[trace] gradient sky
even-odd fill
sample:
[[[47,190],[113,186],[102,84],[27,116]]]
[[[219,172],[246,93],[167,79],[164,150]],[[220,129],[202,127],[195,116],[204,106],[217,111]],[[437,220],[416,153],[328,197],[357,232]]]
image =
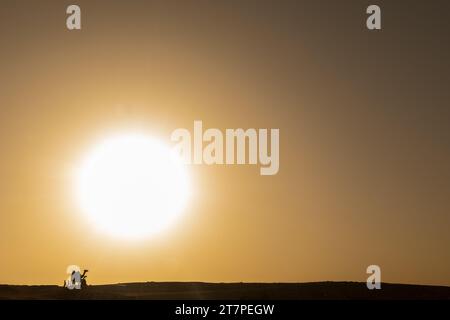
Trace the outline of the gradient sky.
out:
[[[82,8],[82,31],[67,31],[65,9],[72,1],[39,1],[1,0],[0,13],[0,283],[21,284],[62,284],[68,264],[77,264],[90,270],[89,283],[108,283],[138,281],[247,281],[292,282],[332,280],[366,281],[366,266],[379,264],[384,282],[450,285],[450,84],[448,1],[376,1],[382,8],[382,31],[370,32],[365,28],[365,9],[372,1],[105,1],[76,1]],[[76,162],[97,138],[113,133],[142,128],[168,140],[172,130],[181,127],[191,128],[194,120],[203,120],[204,127],[227,128],[280,128],[280,172],[274,176],[259,176],[259,166],[190,166],[195,194],[180,222],[161,237],[132,244],[105,237],[83,221],[72,199],[72,172]]]

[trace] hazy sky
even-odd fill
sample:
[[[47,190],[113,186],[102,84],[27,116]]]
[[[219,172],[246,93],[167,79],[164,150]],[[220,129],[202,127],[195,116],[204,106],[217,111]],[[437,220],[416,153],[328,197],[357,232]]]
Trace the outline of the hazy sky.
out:
[[[382,269],[382,281],[393,282],[450,285],[450,84],[448,1],[376,1],[382,8],[382,31],[370,32],[365,28],[366,8],[372,1],[104,1],[75,1],[82,9],[82,31],[67,31],[65,9],[72,1],[33,1],[1,0],[0,13],[0,283],[27,284],[62,284],[68,264],[77,264],[90,270],[89,283],[107,283],[137,281],[265,281],[269,282],[339,280],[366,281],[366,266],[377,263]],[[280,128],[280,172],[274,176],[260,176],[258,166],[190,166],[195,193],[180,221],[164,235],[138,243],[124,243],[101,234],[83,220],[73,201],[72,172],[76,162],[94,140],[112,133],[142,128],[168,140],[171,132],[178,127],[192,128],[193,120],[202,120],[205,127],[226,128]]]

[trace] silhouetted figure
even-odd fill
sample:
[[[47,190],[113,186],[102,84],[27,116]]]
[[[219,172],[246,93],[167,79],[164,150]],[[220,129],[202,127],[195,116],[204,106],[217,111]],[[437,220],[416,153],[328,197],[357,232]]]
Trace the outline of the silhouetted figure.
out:
[[[87,288],[87,283],[86,279],[87,277],[86,273],[90,270],[84,269],[83,274],[81,276],[81,288],[85,288],[83,289]]]
[[[75,267],[70,273],[70,277],[65,281],[64,286],[69,289],[78,289],[87,288],[87,283],[86,279],[87,277],[86,273],[89,271],[85,269],[82,274],[80,274],[80,270],[76,265]],[[69,266],[72,267],[74,266]]]

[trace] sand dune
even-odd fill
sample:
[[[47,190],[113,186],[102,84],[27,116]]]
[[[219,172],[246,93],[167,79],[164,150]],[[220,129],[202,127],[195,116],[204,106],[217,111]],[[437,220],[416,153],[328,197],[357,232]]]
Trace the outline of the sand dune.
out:
[[[69,290],[59,286],[30,286],[0,285],[0,299],[170,299],[275,299],[399,299],[450,299],[450,287],[440,286],[409,285],[401,284],[392,284],[382,283],[382,290],[368,290],[365,283],[351,282],[325,282],[303,283],[213,283],[191,282],[146,282],[142,283],[134,283],[103,285],[94,285],[81,290]]]

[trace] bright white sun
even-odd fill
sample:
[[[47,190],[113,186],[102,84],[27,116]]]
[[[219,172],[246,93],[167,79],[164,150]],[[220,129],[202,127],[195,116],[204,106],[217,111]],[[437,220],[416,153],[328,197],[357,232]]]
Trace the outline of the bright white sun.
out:
[[[165,229],[176,221],[184,209],[189,196],[189,186],[188,175],[185,168],[180,159],[176,157],[169,147],[153,137],[143,134],[125,134],[111,137],[96,145],[82,162],[76,177],[76,197],[81,210],[89,222],[102,231],[117,237],[132,239],[139,239],[153,235]]]

